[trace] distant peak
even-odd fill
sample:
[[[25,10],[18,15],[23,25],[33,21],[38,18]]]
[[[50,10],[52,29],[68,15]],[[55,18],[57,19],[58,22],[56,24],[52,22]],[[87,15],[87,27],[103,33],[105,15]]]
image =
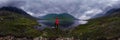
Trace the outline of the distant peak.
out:
[[[1,12],[2,10],[14,12],[25,15],[30,15],[28,14],[23,10],[19,8],[10,6],[6,7],[1,7],[0,10]]]

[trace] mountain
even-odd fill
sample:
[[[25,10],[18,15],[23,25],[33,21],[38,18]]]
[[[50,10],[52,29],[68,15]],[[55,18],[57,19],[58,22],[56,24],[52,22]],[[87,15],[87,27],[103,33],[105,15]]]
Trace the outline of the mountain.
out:
[[[64,31],[51,29],[47,28],[43,30],[43,34],[47,34],[45,35],[41,35],[48,38],[49,39],[65,38],[67,38],[75,40],[118,40],[120,37],[120,14],[119,16],[120,12],[120,9],[119,12],[117,8],[116,10],[118,11],[113,11],[111,14],[111,10],[106,13],[106,14],[110,14],[105,16],[104,16],[92,19],[88,20],[88,23],[83,25],[79,25],[79,26],[73,29],[68,30]]]
[[[62,13],[58,15],[58,18],[62,19],[71,20],[76,20],[76,18],[71,15],[67,13]]]
[[[117,9],[112,9],[108,11],[104,16],[110,16],[111,15],[112,16],[112,15],[117,15],[117,13],[114,13],[114,12],[120,11],[120,8]],[[114,14],[113,13],[114,13]],[[119,15],[119,14],[118,15]]]
[[[40,32],[38,30],[34,29],[34,26],[38,26],[38,25],[37,21],[30,18],[31,17],[33,16],[31,16],[24,11],[15,7],[3,7],[1,8],[0,9],[0,37],[5,36],[9,36],[22,37],[36,37],[40,36]],[[29,17],[29,18],[28,19],[28,17]]]
[[[111,9],[106,12],[104,13],[106,14],[101,13],[92,17],[92,18],[96,18],[104,16],[109,16],[116,11],[120,11],[120,8],[115,8]]]
[[[59,30],[58,28],[58,30],[47,28],[46,28],[43,30],[39,31],[35,29],[34,30],[34,26],[38,25],[39,24],[35,21],[37,20],[33,20],[25,16],[22,15],[24,14],[17,12],[3,10],[0,10],[0,36],[4,36],[8,35],[18,37],[30,37],[32,39],[31,37],[38,37],[38,39],[40,35],[41,36],[40,38],[51,40],[59,39],[63,39],[61,38],[66,39],[81,40],[118,40],[120,37],[120,11],[119,9],[115,9],[115,10],[114,12],[112,8],[111,10],[107,12],[105,16],[100,17],[88,20],[88,23],[83,25],[80,25],[73,29],[67,30],[63,31],[65,30]],[[55,18],[56,18],[56,15],[57,15],[58,19],[59,18],[62,18],[62,20],[65,19],[65,20],[70,19],[71,22],[74,18],[68,16],[69,15],[63,14],[58,15],[58,14],[50,14],[47,16],[42,17],[44,18],[44,17],[50,20],[56,19]],[[52,16],[53,16],[53,17],[49,17],[49,15]],[[65,15],[67,16],[64,16],[64,19],[63,16],[64,15]],[[50,18],[54,18],[53,19],[52,19]]]
[[[60,25],[58,26],[63,27],[68,27],[74,23],[74,20],[78,20],[71,15],[67,13],[56,14],[52,13],[50,14],[48,14],[44,16],[40,17],[40,20],[44,20],[46,21],[40,23],[47,25],[48,26],[55,26],[55,22],[56,18],[58,18],[60,23]]]
[[[30,15],[28,14],[24,11],[23,10],[16,7],[10,7],[12,6],[8,7],[4,7],[0,8],[0,12],[2,10],[14,12],[24,15]]]
[[[108,11],[105,16],[101,17],[88,20],[89,22],[88,23],[84,25],[80,25],[76,28],[74,30],[73,29],[71,33],[77,38],[79,38],[83,40],[89,39],[90,40],[118,40],[120,37],[120,10],[118,9],[113,9],[109,11]]]
[[[3,10],[8,11],[15,12],[24,16],[32,19],[36,19],[35,18],[28,14],[23,10],[19,8],[15,7],[8,6],[6,7],[2,7],[1,6],[0,11]]]
[[[56,19],[54,18],[58,15],[56,14],[47,14],[47,15],[40,17],[40,19],[47,20],[52,19]]]
[[[66,19],[71,19],[75,20],[77,18],[75,18],[71,15],[67,13],[63,13],[59,14],[51,13],[52,14],[48,14],[44,16],[40,17],[40,19],[46,19],[44,20],[51,19],[56,19],[57,16],[59,19],[64,19],[68,18]],[[65,17],[66,18],[64,18],[64,17]]]

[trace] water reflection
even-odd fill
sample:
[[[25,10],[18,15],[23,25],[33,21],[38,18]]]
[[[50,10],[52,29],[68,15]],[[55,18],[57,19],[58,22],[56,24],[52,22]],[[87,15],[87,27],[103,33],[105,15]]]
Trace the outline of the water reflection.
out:
[[[56,19],[57,17],[59,21],[59,26],[57,26],[61,29],[67,29],[75,27],[79,25],[80,24],[79,21],[81,21],[77,19],[71,15],[70,15],[66,13],[62,13],[60,14],[50,14],[40,17],[40,21],[39,19],[38,22],[41,23],[39,24],[43,26],[39,27],[39,29],[43,29],[47,27],[49,28],[53,28],[57,25],[55,25]]]

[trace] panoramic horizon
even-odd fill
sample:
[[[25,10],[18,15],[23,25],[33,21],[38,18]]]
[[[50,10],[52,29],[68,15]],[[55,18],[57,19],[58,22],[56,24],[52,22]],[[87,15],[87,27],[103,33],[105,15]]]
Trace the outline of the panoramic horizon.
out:
[[[97,15],[103,15],[108,11],[113,8],[120,8],[119,5],[120,7],[120,0],[9,0],[11,1],[7,0],[0,0],[0,4],[1,6],[0,7],[9,6],[17,7],[23,9],[24,10],[29,14],[35,17],[43,16],[50,13],[57,13],[55,14],[64,13],[70,13],[68,14],[72,15],[77,18],[82,20],[86,20],[96,16]]]
[[[120,0],[0,0],[0,40],[120,40]]]

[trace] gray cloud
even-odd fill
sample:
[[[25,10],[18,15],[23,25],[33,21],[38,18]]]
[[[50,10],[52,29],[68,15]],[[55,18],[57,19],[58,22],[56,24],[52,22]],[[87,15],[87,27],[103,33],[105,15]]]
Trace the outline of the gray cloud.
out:
[[[103,14],[108,10],[112,8],[119,8],[120,4],[120,0],[0,0],[0,7],[5,6],[14,6],[20,8],[24,10],[29,14],[36,17],[45,15],[51,13],[62,13],[67,12],[77,18],[82,20],[86,20],[91,18],[92,17],[93,17],[98,14]]]

